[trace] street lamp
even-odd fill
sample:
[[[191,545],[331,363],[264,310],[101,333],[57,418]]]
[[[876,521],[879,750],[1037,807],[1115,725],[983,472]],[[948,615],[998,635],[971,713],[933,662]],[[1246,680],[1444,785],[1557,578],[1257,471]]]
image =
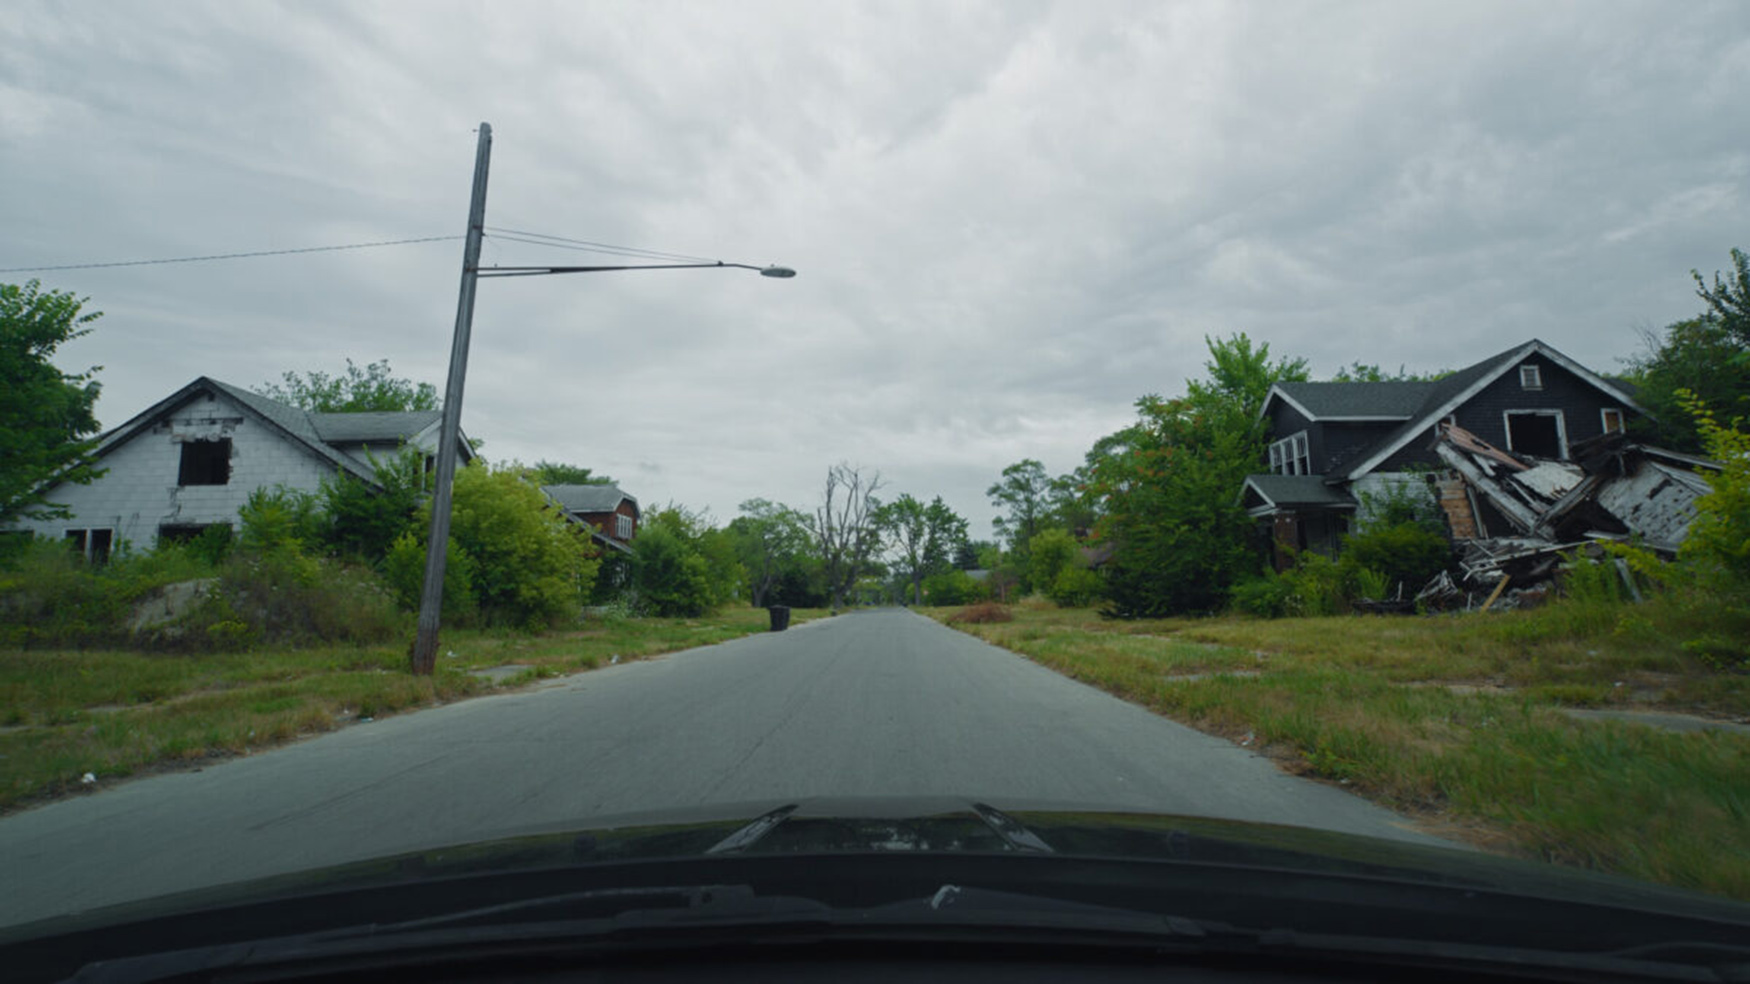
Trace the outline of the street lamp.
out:
[[[416,636],[409,657],[414,674],[430,674],[434,671],[440,620],[460,416],[477,279],[488,277],[505,277],[652,269],[738,268],[756,271],[766,277],[785,279],[795,277],[795,269],[776,265],[758,266],[720,261],[695,263],[589,266],[478,267],[483,231],[492,127],[484,121],[480,126],[458,306],[441,421],[427,559]]]

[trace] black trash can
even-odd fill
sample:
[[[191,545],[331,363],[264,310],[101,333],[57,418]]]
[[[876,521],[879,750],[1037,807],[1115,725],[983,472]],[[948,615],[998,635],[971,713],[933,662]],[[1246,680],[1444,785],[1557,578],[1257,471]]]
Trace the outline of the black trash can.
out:
[[[786,606],[767,606],[770,617],[770,631],[777,632],[787,629],[790,617],[790,608]]]

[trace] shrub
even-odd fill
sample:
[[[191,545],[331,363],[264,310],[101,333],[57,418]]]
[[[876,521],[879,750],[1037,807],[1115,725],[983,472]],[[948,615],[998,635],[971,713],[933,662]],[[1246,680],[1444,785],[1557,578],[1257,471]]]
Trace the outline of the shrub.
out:
[[[156,645],[178,649],[234,649],[260,643],[295,646],[325,643],[376,644],[406,633],[407,617],[397,609],[392,589],[370,570],[324,558],[310,557],[287,547],[261,554],[237,552],[220,569],[217,585],[196,608],[155,636]]]
[[[1357,572],[1363,568],[1386,576],[1388,592],[1401,582],[1407,594],[1413,594],[1449,564],[1452,546],[1445,537],[1416,522],[1407,521],[1385,526],[1376,526],[1365,532],[1345,537],[1342,556],[1344,565]]]
[[[264,554],[286,548],[302,551],[317,546],[321,540],[323,520],[320,504],[314,495],[280,486],[271,489],[259,488],[251,492],[239,512],[239,530],[236,540],[236,548],[255,554]]]
[[[396,539],[383,561],[384,575],[402,608],[414,612],[419,608],[423,589],[427,552],[426,539],[409,530]],[[451,537],[448,541],[442,601],[444,623],[459,627],[474,625],[478,616],[478,603],[473,591],[474,567],[472,558]]]
[[[384,459],[371,458],[379,488],[375,488],[350,475],[342,473],[323,483],[320,495],[327,515],[323,538],[327,548],[339,555],[355,557],[372,564],[381,563],[402,534],[412,527],[425,491],[424,455],[417,449],[404,447],[398,454]]]
[[[477,461],[458,471],[454,479],[451,533],[461,552],[469,555],[473,566],[471,585],[484,621],[534,629],[576,619],[595,580],[599,559],[587,534],[551,509],[540,490],[522,478],[520,465],[493,471]]]
[[[1066,607],[1087,607],[1100,598],[1103,590],[1103,581],[1098,573],[1082,566],[1078,562],[1061,568],[1047,589],[1047,596],[1058,605]]]
[[[950,617],[949,621],[954,623],[977,624],[1008,622],[1014,619],[1012,611],[1008,606],[988,601],[965,607]]]
[[[665,524],[653,523],[642,529],[633,544],[633,582],[639,608],[647,613],[663,617],[692,617],[704,614],[714,605],[709,563],[692,546]]]
[[[1230,591],[1230,601],[1233,608],[1241,612],[1264,618],[1279,618],[1287,616],[1294,602],[1294,589],[1288,580],[1273,571],[1262,576],[1239,582]]]
[[[926,601],[931,605],[944,607],[963,605],[984,599],[988,593],[987,587],[962,570],[952,569],[925,577],[923,583]]]

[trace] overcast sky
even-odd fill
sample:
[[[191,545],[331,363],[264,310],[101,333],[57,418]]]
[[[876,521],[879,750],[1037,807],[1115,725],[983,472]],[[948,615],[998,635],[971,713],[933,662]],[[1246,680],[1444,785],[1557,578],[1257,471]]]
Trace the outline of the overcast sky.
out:
[[[1006,464],[1031,456],[1064,473],[1146,393],[1174,394],[1202,368],[1204,335],[1243,331],[1327,375],[1354,359],[1422,370],[1461,366],[1536,336],[1603,372],[1640,349],[1639,333],[1700,311],[1688,271],[1724,269],[1731,246],[1750,248],[1750,3],[835,3],[10,3],[0,34],[0,268],[20,268],[462,234],[480,120],[494,127],[488,226],[799,269],[789,282],[735,270],[610,273],[481,283],[463,423],[492,459],[560,459],[609,473],[647,506],[674,499],[728,521],[754,495],[812,507],[828,465],[842,459],[882,473],[893,492],[943,496],[989,537],[987,488]],[[103,366],[100,419],[112,427],[201,374],[241,385],[387,358],[398,374],[443,383],[463,248],[459,240],[339,253],[33,274],[107,312],[91,336],[64,348],[64,367]],[[614,260],[488,238],[486,264]]]

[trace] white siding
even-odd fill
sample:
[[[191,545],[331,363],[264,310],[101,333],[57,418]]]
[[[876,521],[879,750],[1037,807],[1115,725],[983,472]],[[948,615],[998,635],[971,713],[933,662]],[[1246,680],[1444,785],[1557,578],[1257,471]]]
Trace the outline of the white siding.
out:
[[[314,492],[335,470],[334,465],[321,459],[279,431],[245,415],[238,406],[222,396],[197,398],[107,453],[100,463],[109,471],[89,486],[67,485],[52,490],[49,500],[70,506],[75,517],[68,520],[18,522],[16,527],[58,540],[68,529],[113,528],[118,546],[123,540],[143,549],[154,544],[160,524],[235,523],[238,511],[253,489],[278,485]],[[232,442],[231,474],[227,485],[177,487],[182,443],[188,440],[229,436]]]

